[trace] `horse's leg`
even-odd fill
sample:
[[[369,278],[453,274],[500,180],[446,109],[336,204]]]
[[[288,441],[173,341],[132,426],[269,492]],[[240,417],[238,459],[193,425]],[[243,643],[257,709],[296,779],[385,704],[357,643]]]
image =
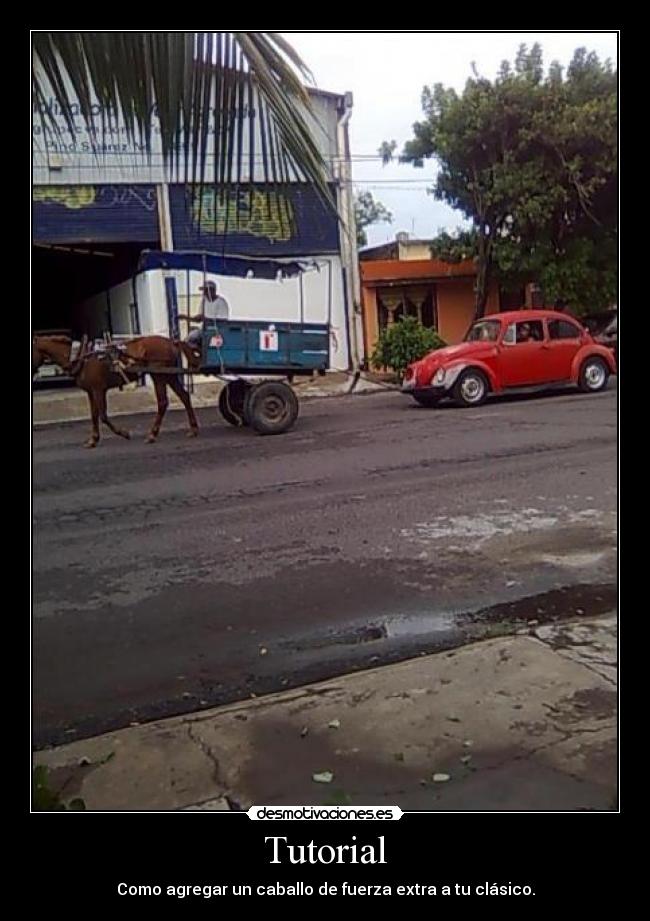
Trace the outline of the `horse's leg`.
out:
[[[112,423],[109,418],[107,412],[107,391],[103,390],[97,393],[98,410],[102,422],[107,425],[114,434],[126,439],[130,439],[130,435],[128,431],[119,428]]]
[[[192,406],[190,397],[188,393],[185,389],[180,379],[181,378],[171,377],[168,381],[168,385],[179,398],[183,404],[186,411],[190,427],[190,431],[187,433],[189,438],[198,436],[198,423]]]
[[[84,447],[89,448],[95,448],[100,439],[99,426],[99,414],[95,397],[92,390],[86,390],[89,402],[92,426],[92,431],[87,441],[85,442]]]
[[[160,430],[164,416],[168,406],[168,402],[166,390],[166,383],[164,379],[156,375],[151,375],[154,384],[158,408],[157,414],[150,432],[146,440],[147,444],[155,442]]]

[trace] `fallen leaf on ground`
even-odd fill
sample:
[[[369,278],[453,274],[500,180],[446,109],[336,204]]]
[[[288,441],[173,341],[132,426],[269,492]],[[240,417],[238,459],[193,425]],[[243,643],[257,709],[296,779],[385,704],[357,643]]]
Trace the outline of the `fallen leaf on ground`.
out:
[[[324,772],[312,774],[313,781],[319,783],[331,783],[334,777],[333,773],[329,771]]]

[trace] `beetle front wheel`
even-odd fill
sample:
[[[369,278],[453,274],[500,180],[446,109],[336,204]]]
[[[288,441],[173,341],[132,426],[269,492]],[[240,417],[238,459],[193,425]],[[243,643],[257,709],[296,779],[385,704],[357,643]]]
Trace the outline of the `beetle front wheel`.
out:
[[[478,406],[485,400],[489,391],[488,381],[483,373],[476,369],[467,369],[460,374],[454,386],[453,396],[456,401],[462,406]]]

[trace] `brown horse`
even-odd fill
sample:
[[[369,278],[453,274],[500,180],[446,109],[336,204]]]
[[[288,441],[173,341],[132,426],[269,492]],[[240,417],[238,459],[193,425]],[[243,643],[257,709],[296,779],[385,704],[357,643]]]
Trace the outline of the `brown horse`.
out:
[[[123,386],[125,380],[136,380],[139,374],[128,370],[129,366],[146,367],[154,383],[158,412],[146,441],[151,444],[157,439],[168,404],[167,386],[179,397],[185,408],[190,426],[188,437],[195,437],[198,433],[198,425],[189,396],[182,383],[179,375],[155,373],[155,368],[168,369],[177,366],[180,353],[186,356],[191,367],[196,367],[197,353],[184,343],[158,336],[147,336],[128,341],[121,346],[120,357],[127,370],[121,372],[115,368],[112,358],[108,355],[101,356],[91,353],[71,362],[72,340],[66,336],[34,336],[32,345],[33,373],[47,360],[56,364],[73,377],[76,385],[87,393],[92,421],[92,432],[84,447],[94,448],[99,441],[99,419],[117,435],[129,439],[129,433],[113,424],[107,414],[107,390]]]

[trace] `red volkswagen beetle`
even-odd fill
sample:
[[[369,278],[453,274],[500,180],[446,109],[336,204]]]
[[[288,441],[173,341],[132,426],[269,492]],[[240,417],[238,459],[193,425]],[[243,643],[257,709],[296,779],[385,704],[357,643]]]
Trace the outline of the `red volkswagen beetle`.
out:
[[[463,343],[433,351],[407,368],[401,389],[422,405],[433,406],[447,396],[465,406],[476,406],[482,403],[490,393],[501,393],[511,389],[534,388],[552,384],[569,383],[577,385],[582,391],[594,393],[604,389],[611,374],[616,374],[616,361],[612,350],[598,343],[572,316],[548,310],[524,310],[491,315],[473,323]]]

